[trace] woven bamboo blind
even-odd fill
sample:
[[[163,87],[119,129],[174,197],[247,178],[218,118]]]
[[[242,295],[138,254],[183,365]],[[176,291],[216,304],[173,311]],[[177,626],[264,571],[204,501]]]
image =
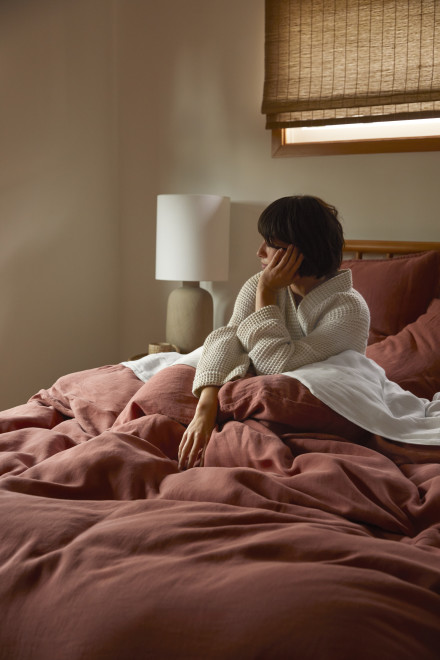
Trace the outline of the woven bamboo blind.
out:
[[[265,77],[262,111],[267,117],[266,128],[283,128],[288,127],[434,117],[440,117],[440,0],[266,0]]]

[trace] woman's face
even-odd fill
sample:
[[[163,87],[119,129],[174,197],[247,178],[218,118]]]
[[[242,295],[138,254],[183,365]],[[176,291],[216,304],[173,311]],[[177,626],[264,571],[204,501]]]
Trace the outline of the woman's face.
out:
[[[269,244],[266,240],[263,240],[257,252],[257,256],[260,260],[262,269],[263,269],[269,264],[277,250],[281,249],[285,250],[289,245],[277,239],[273,239],[275,240]]]

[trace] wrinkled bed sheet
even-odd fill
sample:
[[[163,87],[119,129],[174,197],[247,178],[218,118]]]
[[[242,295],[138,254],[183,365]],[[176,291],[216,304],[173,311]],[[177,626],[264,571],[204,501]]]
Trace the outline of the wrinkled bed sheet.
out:
[[[369,659],[438,659],[440,646],[440,447],[404,446],[367,433],[328,408],[296,380],[285,376],[253,377],[227,384],[220,391],[219,423],[206,452],[205,467],[179,472],[176,461],[178,444],[196,406],[190,389],[195,370],[188,366],[169,366],[144,384],[126,366],[116,365],[65,376],[22,406],[0,414],[0,660],[184,658]]]

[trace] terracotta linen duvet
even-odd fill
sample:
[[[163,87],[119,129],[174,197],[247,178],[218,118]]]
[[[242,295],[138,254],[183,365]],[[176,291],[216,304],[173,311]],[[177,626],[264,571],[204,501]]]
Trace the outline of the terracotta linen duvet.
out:
[[[179,442],[196,406],[190,389],[195,370],[188,366],[172,366],[142,384],[128,367],[116,365],[65,376],[24,405],[0,414],[0,660],[169,659],[324,659],[437,660],[440,656],[440,448],[401,445],[367,433],[327,408],[296,380],[282,375],[251,377],[225,385],[220,391],[219,422],[207,450],[204,467],[179,472],[176,461]]]

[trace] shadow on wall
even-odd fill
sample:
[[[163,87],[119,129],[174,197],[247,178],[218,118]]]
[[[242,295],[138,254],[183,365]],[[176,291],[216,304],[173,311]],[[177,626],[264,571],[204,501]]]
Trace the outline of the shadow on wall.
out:
[[[232,314],[235,300],[240,289],[248,278],[260,271],[260,263],[256,255],[261,239],[258,233],[257,226],[258,219],[266,204],[238,203],[233,202],[231,206],[230,245],[230,255],[229,278],[227,282],[215,282],[209,285],[215,302],[215,315],[214,324],[216,328],[227,324]]]

